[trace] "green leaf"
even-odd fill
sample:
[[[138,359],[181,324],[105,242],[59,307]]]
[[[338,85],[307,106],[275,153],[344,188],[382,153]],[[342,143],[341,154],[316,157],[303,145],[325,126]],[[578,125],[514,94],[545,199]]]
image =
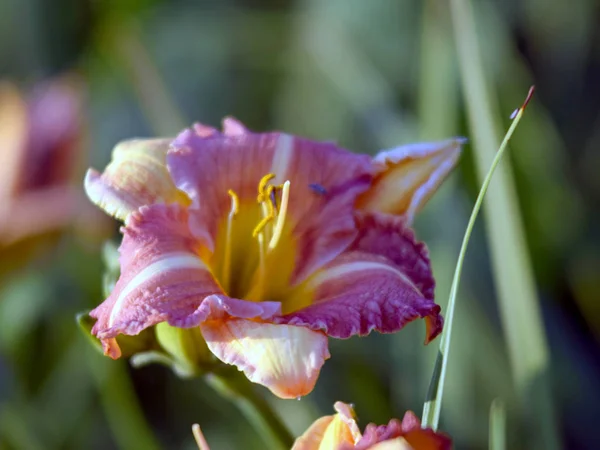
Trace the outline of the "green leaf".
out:
[[[76,314],[75,318],[80,330],[90,344],[97,350],[102,354],[103,354],[102,346],[100,342],[91,332],[93,326],[96,320],[89,316],[90,310],[87,310]]]
[[[504,404],[500,399],[496,398],[492,403],[490,409],[490,425],[489,448],[491,450],[506,450],[506,410]]]

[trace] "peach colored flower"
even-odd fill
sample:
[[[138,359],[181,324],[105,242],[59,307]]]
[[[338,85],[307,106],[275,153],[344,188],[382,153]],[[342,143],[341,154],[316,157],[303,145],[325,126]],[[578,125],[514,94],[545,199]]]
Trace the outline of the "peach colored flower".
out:
[[[393,418],[387,425],[378,426],[374,424],[368,424],[363,435],[356,424],[354,412],[351,406],[342,402],[336,402],[334,406],[337,414],[323,417],[314,422],[303,435],[296,440],[291,450],[433,450],[449,450],[451,446],[451,441],[449,437],[442,433],[435,432],[430,429],[423,429],[418,418],[411,411],[407,411],[402,421]]]
[[[101,341],[106,354],[116,359],[122,354],[115,339],[118,334],[134,335],[163,321],[180,328],[199,327],[210,351],[223,362],[236,365],[251,380],[264,385],[281,398],[296,398],[312,391],[321,367],[329,355],[327,337],[346,338],[375,330],[385,333],[396,332],[413,319],[426,318],[426,343],[440,333],[443,322],[433,298],[434,282],[425,245],[417,242],[409,225],[414,215],[455,164],[461,149],[462,139],[412,145],[380,153],[374,158],[345,151],[332,143],[318,142],[277,132],[254,134],[233,118],[225,118],[222,131],[200,124],[182,132],[174,141],[166,139],[128,141],[117,146],[112,161],[102,175],[91,169],[85,179],[86,192],[92,201],[125,223],[120,251],[121,276],[109,298],[89,314],[97,320],[92,331]]]

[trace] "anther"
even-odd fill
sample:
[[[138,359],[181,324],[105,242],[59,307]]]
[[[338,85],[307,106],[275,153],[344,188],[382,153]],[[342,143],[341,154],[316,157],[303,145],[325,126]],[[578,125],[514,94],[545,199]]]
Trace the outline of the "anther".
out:
[[[230,214],[229,213],[230,220],[234,216],[238,214],[239,208],[239,199],[237,195],[233,190],[229,189],[228,194],[231,198],[231,207]]]
[[[267,185],[271,180],[275,178],[275,174],[271,173],[269,173],[262,177],[258,185],[258,194],[257,201],[260,202],[264,201],[265,197],[265,189]],[[267,197],[268,199],[268,194]]]
[[[263,209],[263,217],[259,224],[254,228],[253,233],[253,237],[257,237],[259,233],[263,231],[267,224],[275,219],[277,215],[277,211],[275,206],[272,201],[268,200],[275,188],[274,186],[269,186],[263,189],[263,195],[266,195],[265,199],[260,202]]]

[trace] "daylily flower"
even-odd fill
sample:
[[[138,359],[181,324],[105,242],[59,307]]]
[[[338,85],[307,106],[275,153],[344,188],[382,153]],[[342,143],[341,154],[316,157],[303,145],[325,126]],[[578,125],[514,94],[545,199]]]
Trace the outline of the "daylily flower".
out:
[[[435,432],[430,429],[423,429],[418,418],[410,411],[406,412],[403,420],[393,419],[386,425],[378,426],[374,424],[368,424],[363,435],[358,427],[352,406],[341,402],[336,402],[334,408],[337,414],[329,416],[325,416],[315,421],[302,436],[295,441],[292,450],[413,450],[449,450],[451,446],[451,441],[449,437],[442,433]]]
[[[222,362],[236,365],[251,380],[264,385],[281,398],[294,398],[311,392],[324,361],[329,357],[327,337],[344,338],[376,331],[392,334],[414,319],[426,318],[426,343],[439,334],[443,323],[438,305],[433,302],[434,282],[425,245],[417,242],[409,226],[413,217],[455,164],[463,141],[459,139],[406,146],[380,153],[374,158],[345,151],[332,143],[313,141],[277,132],[254,134],[233,118],[225,118],[222,131],[200,124],[182,132],[175,140],[163,139],[126,141],[116,147],[112,160],[102,175],[91,169],[85,179],[86,192],[92,201],[125,223],[120,251],[121,276],[109,298],[89,314],[97,320],[92,331],[101,341],[106,354],[116,359],[122,354],[115,338],[120,334],[133,335],[162,322],[178,328],[199,327],[210,351]]]
[[[45,82],[37,85],[27,99],[23,98],[15,86],[7,82],[0,83],[0,144],[2,148],[2,164],[0,168],[0,250],[4,254],[11,250],[10,265],[14,269],[15,259],[22,259],[59,231],[76,222],[97,215],[95,211],[88,209],[78,189],[73,186],[73,176],[80,162],[81,120],[82,98],[80,84],[73,77],[66,76],[59,79]],[[98,216],[92,223],[98,224]]]

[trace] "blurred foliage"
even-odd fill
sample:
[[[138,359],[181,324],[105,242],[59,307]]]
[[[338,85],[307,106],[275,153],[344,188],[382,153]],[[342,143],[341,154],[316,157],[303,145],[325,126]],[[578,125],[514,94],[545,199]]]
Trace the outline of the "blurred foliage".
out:
[[[82,180],[86,164],[102,169],[119,139],[172,134],[195,120],[215,125],[229,113],[256,130],[280,129],[318,139],[331,139],[352,150],[371,153],[415,140],[468,134],[451,20],[446,2],[431,0],[234,1],[150,0],[105,1],[81,0],[1,0],[0,5],[0,75],[28,93],[38,83],[67,72],[77,73],[85,87],[85,141],[75,179]],[[517,194],[550,350],[552,392],[565,448],[600,448],[594,427],[600,414],[600,232],[600,22],[600,4],[593,0],[488,0],[471,2],[491,99],[503,119],[502,128],[532,82],[538,91],[511,143],[510,155],[517,184]],[[78,331],[74,315],[101,302],[103,273],[100,239],[75,225],[37,249],[25,268],[14,263],[24,254],[0,250],[0,449],[117,448],[194,448],[190,425],[199,422],[213,448],[261,448],[261,439],[235,408],[199,380],[179,380],[164,366],[152,365],[137,369],[99,355]],[[483,224],[477,224],[469,249],[456,316],[441,428],[453,436],[458,449],[487,449],[492,400],[502,399],[502,418],[492,418],[507,428],[506,448],[525,448],[531,433],[518,414],[518,392],[514,386],[499,317]],[[267,398],[298,435],[317,417],[331,412],[335,400],[354,403],[363,426],[370,421],[381,423],[410,409],[420,414],[438,344],[422,347],[423,324],[411,324],[399,334],[331,342],[332,359],[325,365],[315,391],[300,402]],[[469,147],[458,169],[417,219],[418,236],[428,243],[438,284],[437,299],[444,308],[459,244],[478,186]],[[90,223],[89,210],[82,208],[76,223]]]

